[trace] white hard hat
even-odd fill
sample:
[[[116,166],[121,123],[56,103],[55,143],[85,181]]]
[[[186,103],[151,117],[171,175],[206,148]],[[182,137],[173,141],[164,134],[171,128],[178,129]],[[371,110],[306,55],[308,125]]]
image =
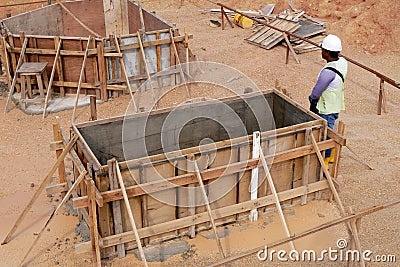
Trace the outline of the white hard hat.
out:
[[[321,47],[326,50],[335,52],[339,52],[342,50],[342,46],[341,41],[339,37],[335,35],[330,34],[324,38]]]

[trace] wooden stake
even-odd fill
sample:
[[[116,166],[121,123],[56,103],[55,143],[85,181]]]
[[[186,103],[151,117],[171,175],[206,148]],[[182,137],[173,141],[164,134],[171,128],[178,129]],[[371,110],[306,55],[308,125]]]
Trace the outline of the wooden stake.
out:
[[[193,183],[189,184],[187,188],[188,188],[187,193],[188,191],[188,215],[193,217],[196,213],[196,194],[195,185],[196,184]],[[187,157],[187,172],[190,173],[195,172],[195,167],[194,165],[195,159],[193,154],[189,154]],[[196,236],[196,226],[194,223],[188,229],[190,238],[195,238]]]
[[[96,96],[90,96],[90,119],[91,121],[96,120],[97,120],[97,111],[96,100]]]
[[[154,92],[152,85],[151,77],[150,74],[146,60],[146,58],[142,41],[140,36],[140,32],[139,31],[137,32],[138,42],[139,44],[142,57],[145,67],[146,74],[148,79],[148,81],[152,95],[153,101],[153,102],[157,107],[157,103]]]
[[[386,113],[387,113],[386,98],[386,94],[384,88],[384,81],[382,78],[380,81],[380,86],[378,100],[378,115],[381,115],[382,111],[382,110]]]
[[[90,201],[89,217],[90,221],[91,245],[92,243],[92,261],[94,267],[101,267],[101,260],[99,242],[99,238],[97,220],[97,215],[95,189],[95,185],[93,180],[89,178],[87,184],[89,190],[88,190]]]
[[[184,85],[186,90],[187,97],[190,99],[191,98],[189,89],[188,89],[186,80],[183,72],[182,67],[177,50],[174,39],[174,36],[171,28],[169,29],[171,40],[171,44],[173,47],[174,52],[176,59],[177,62],[180,70],[181,82],[185,84]]]
[[[14,74],[13,80],[10,88],[9,89],[9,93],[6,104],[4,112],[5,115],[8,111],[8,107],[12,96],[14,92],[14,88],[16,84],[17,76],[18,76],[17,71],[21,66],[23,61],[28,41],[28,38],[25,38],[20,55]]]
[[[121,57],[119,58],[122,74],[123,75],[124,75],[127,85],[134,107],[136,113],[138,112],[137,107],[135,102],[133,93],[130,85],[129,78],[126,71],[126,67],[125,66],[123,57]],[[115,42],[116,48],[118,53],[122,53],[121,52],[118,39],[115,36]]]
[[[225,254],[222,247],[218,234],[213,216],[212,217],[212,213],[208,198],[205,190],[203,180],[196,161],[194,161],[194,164],[195,170],[200,187],[203,197],[212,226],[214,233],[216,239],[217,245],[221,254],[223,258],[226,258]]]
[[[99,72],[100,88],[100,92],[101,100],[106,101],[107,101],[108,96],[107,95],[107,74],[105,58],[104,53],[104,41],[101,42],[101,43],[97,45],[98,65]]]
[[[60,40],[57,48],[52,70],[48,87],[47,88],[46,96],[45,101],[43,113],[43,119],[44,119],[46,115],[48,102],[51,96],[51,90],[54,78],[55,71],[57,64],[58,66],[58,61],[62,44],[62,40]]]
[[[31,245],[30,247],[23,258],[19,266],[23,266],[23,264],[35,245],[37,243],[41,236],[44,230],[49,224],[53,217],[57,214],[59,210],[67,201],[71,195],[72,193],[83,179],[87,173],[85,170],[78,178],[75,182],[73,186],[69,189],[67,193],[57,207],[52,213],[42,228],[34,241]]]
[[[288,48],[292,54],[298,64],[301,64],[299,58],[298,58],[296,53],[293,48],[288,38],[286,33],[282,33]],[[289,60],[288,57],[288,51],[287,53],[286,63],[287,65]]]
[[[302,178],[302,184],[303,186],[307,186],[309,182],[309,175],[310,155],[308,155],[304,157],[303,167]],[[310,140],[310,135],[312,134],[312,130],[311,128],[307,128],[305,132],[305,144],[303,145],[309,145],[311,141]],[[304,194],[301,198],[301,205],[305,205],[307,202],[307,194]]]
[[[253,168],[251,173],[250,192],[250,197],[252,200],[257,199],[258,195],[259,179],[259,171],[258,166],[257,168]],[[260,151],[259,151],[261,147],[260,144],[260,139],[261,135],[258,131],[253,133],[252,155],[253,160],[254,159],[258,159],[260,156]],[[250,221],[257,221],[258,219],[258,213],[257,209],[252,209],[249,216]]]
[[[142,8],[139,0],[138,0],[139,14],[141,26],[141,30],[143,34],[144,33],[146,32],[145,27],[145,23],[144,21]]]
[[[260,157],[265,173],[267,177],[267,180],[271,189],[279,215],[286,235],[289,239],[290,238],[290,234],[280,203],[275,186],[266,161],[265,158],[264,154],[261,147],[260,148]],[[291,249],[291,250],[295,250],[295,247],[292,241],[289,242]]]
[[[359,233],[357,228],[356,221],[354,220],[350,220],[350,224],[353,231],[352,236],[354,238],[354,242],[358,250],[360,255],[362,255],[361,244],[359,236]],[[365,261],[363,256],[360,256],[360,265],[361,267],[365,267]],[[351,208],[350,211],[352,213],[353,213]]]
[[[58,118],[56,123],[53,123],[53,139],[55,142],[62,141],[62,137],[60,133],[60,125],[58,120]],[[64,162],[62,161],[58,167],[59,181],[60,184],[66,182],[66,172]],[[62,149],[58,149],[57,151],[56,149],[56,156],[58,159],[62,153]]]
[[[89,49],[92,38],[90,35],[87,42],[87,44],[81,69],[80,76],[79,78],[77,91],[75,101],[72,117],[71,122],[74,123],[75,119],[75,114],[78,103],[81,86],[83,76],[86,64]]]
[[[130,221],[132,228],[134,232],[136,241],[141,258],[142,262],[143,262],[144,266],[148,266],[143,249],[136,225],[135,222],[130,204],[126,191],[122,176],[120,170],[118,163],[116,160],[115,164],[117,173],[117,177],[123,194],[125,205]]]
[[[333,172],[332,176],[335,178],[339,177],[338,176],[339,165],[341,154],[342,147],[341,145],[337,143],[335,146],[335,159]],[[343,121],[339,120],[338,123],[338,134],[339,134],[343,136],[344,134],[345,129],[345,125]]]
[[[113,201],[112,204],[112,208],[114,224],[114,230],[115,234],[119,234],[123,232],[123,227],[122,223],[121,210],[120,202],[119,200],[117,201]],[[115,159],[112,159],[107,161],[108,169],[108,173],[110,188],[111,190],[118,189],[118,179],[116,174]],[[121,258],[125,257],[125,246],[122,242],[121,244],[117,245],[118,257]]]
[[[35,201],[36,201],[40,194],[46,186],[51,177],[60,164],[64,159],[66,155],[75,143],[77,141],[78,137],[76,134],[70,141],[64,149],[63,151],[41,184],[28,204],[20,215],[16,222],[1,244],[3,245],[9,242],[10,239],[13,234],[17,229],[23,219],[31,208]]]
[[[2,52],[4,57],[3,57],[5,65],[7,81],[8,85],[8,88],[11,88],[11,79],[10,68],[10,64],[7,49],[7,45],[6,38],[4,37],[1,38],[3,46],[3,50]]]

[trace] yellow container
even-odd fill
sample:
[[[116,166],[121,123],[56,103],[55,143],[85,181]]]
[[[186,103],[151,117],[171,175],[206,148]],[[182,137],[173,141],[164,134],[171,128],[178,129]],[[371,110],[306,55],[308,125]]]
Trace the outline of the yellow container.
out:
[[[235,24],[236,24],[241,27],[245,29],[251,28],[253,25],[253,20],[239,14],[235,14],[234,19]]]

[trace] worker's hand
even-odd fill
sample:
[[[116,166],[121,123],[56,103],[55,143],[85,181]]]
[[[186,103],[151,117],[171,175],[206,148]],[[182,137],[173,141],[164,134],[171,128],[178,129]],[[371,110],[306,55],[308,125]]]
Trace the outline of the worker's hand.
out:
[[[310,107],[310,111],[314,112],[314,113],[318,114],[319,112],[317,108],[318,99],[314,99],[310,97],[312,96],[309,96]]]

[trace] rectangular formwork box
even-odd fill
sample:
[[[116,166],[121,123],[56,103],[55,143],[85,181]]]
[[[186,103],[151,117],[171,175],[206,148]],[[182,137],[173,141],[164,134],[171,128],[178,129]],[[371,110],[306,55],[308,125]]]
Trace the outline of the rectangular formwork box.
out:
[[[258,158],[252,158],[252,135],[256,130],[261,132],[261,147],[268,163],[272,177],[282,205],[287,206],[299,204],[314,199],[328,198],[329,186],[322,174],[321,167],[312,144],[306,134],[313,134],[321,152],[329,148],[340,148],[346,140],[327,127],[326,121],[305,109],[277,90],[272,89],[264,91],[224,98],[218,101],[205,101],[186,104],[178,108],[174,107],[72,125],[72,134],[79,136],[76,150],[83,165],[88,166],[88,170],[103,198],[103,207],[97,206],[99,231],[103,258],[115,254],[115,245],[124,244],[126,250],[137,247],[120,189],[111,189],[107,162],[113,158],[118,160],[135,221],[143,244],[150,244],[188,234],[189,228],[195,227],[196,232],[210,228],[209,218],[205,206],[201,204],[201,193],[191,191],[186,188],[198,184],[194,169],[186,159],[192,155],[197,159],[216,224],[220,225],[248,218],[250,210],[257,208],[260,214],[273,210],[275,206],[261,163]],[[221,103],[230,109],[243,124],[246,132],[241,136],[230,137],[220,124],[201,116],[188,122],[180,130],[179,143],[180,147],[176,151],[171,144],[174,139],[168,138],[161,143],[161,136],[172,112],[177,119],[182,114],[196,113],[201,115],[205,110],[217,113],[216,117],[222,121],[231,119],[223,112],[217,112]],[[268,105],[276,128],[270,123],[258,124],[253,115],[260,111],[250,112],[248,103],[259,105]],[[252,169],[259,168],[258,199],[251,200],[249,191]],[[89,202],[83,182],[78,196],[73,199],[74,208],[87,209]],[[119,201],[123,232],[116,235],[113,217],[113,205],[114,201]],[[126,146],[122,148],[122,137],[123,125],[129,125],[129,138],[125,138]],[[79,245],[79,252],[90,252],[90,241]],[[145,142],[148,150],[145,154],[136,144]],[[194,200],[200,205],[195,208],[188,208],[188,204]],[[135,127],[140,128],[146,121],[146,131],[135,131]],[[201,143],[208,138],[213,139],[214,144]],[[331,168],[336,174],[338,165],[336,162]],[[237,127],[233,124],[227,127]]]

